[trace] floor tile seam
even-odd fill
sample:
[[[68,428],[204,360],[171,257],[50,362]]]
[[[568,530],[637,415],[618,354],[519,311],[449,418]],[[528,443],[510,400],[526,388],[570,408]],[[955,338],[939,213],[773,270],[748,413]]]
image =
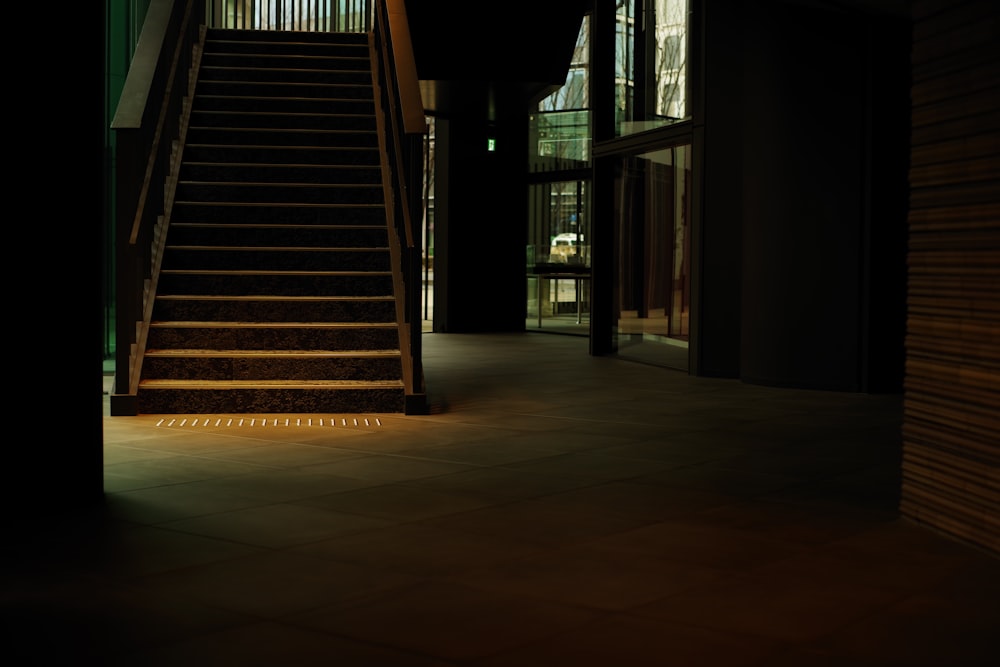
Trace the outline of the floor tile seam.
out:
[[[383,492],[390,494],[399,489],[418,489],[425,492],[429,491],[446,496],[477,501],[483,501],[485,504],[475,508],[459,510],[458,513],[471,512],[489,508],[506,506],[518,502],[520,498],[505,498],[485,497],[477,493],[448,489],[441,489],[419,484],[419,480],[361,480],[373,482],[372,484],[361,487],[300,499],[296,502],[316,501],[320,499],[346,495],[353,493],[374,493]],[[453,512],[446,515],[451,516]]]
[[[246,474],[254,474],[259,472],[284,470],[288,467],[256,463],[244,460],[229,459],[197,454],[170,454],[162,457],[118,462],[104,462],[103,469],[106,474],[110,472],[117,473],[124,470],[128,467],[133,466],[137,468],[146,464],[153,466],[175,462],[189,462],[193,461],[223,463],[235,465],[243,465],[257,468],[257,470],[246,471],[223,475],[215,474],[198,479],[186,480],[190,481],[208,481]]]
[[[309,497],[297,498],[267,499],[252,495],[241,495],[240,504],[210,512],[187,514],[152,520],[137,518],[133,515],[115,514],[113,510],[108,510],[109,515],[107,521],[114,525],[129,524],[125,529],[148,528],[162,528],[164,524],[179,521],[193,520],[259,509],[279,505],[287,505],[294,506],[298,502]],[[124,495],[133,491],[127,491],[109,495]],[[337,512],[328,508],[316,507],[318,509],[326,509],[332,512]],[[149,489],[138,489],[134,491],[142,492]],[[359,490],[354,488],[345,491]],[[182,486],[182,484],[166,486]]]
[[[823,647],[825,641],[848,626],[861,620],[856,618],[837,622],[834,627],[826,629],[819,634],[803,637],[789,637],[778,634],[764,633],[725,627],[724,625],[710,622],[695,622],[686,615],[683,619],[678,615],[671,615],[669,618],[654,610],[644,611],[644,608],[649,608],[674,598],[682,598],[692,591],[683,591],[669,594],[653,602],[639,604],[622,611],[621,615],[653,622],[729,636],[744,641],[765,641],[781,647],[801,649]],[[866,620],[870,620],[871,614],[865,614]]]
[[[262,444],[234,449],[213,449],[190,452],[160,449],[142,448],[130,448],[136,450],[165,455],[156,459],[145,459],[134,461],[138,463],[146,461],[151,462],[168,458],[189,458],[215,460],[222,462],[244,463],[276,468],[334,464],[341,460],[354,460],[365,457],[408,458],[432,462],[441,460],[428,457],[421,457],[397,452],[377,451],[369,449],[338,446],[317,445],[312,443],[268,441]],[[319,452],[343,452],[345,456],[313,463],[293,464],[289,466],[275,466],[268,464],[253,464],[249,456],[245,459],[230,459],[219,456],[223,454],[242,452],[249,454],[259,450],[263,455],[273,445],[301,447]],[[462,462],[454,462],[465,465],[475,465]],[[117,462],[104,465],[119,465]]]
[[[203,461],[211,461],[220,463],[241,464],[256,467],[260,470],[231,475],[211,476],[206,480],[227,478],[240,475],[271,471],[276,472],[307,471],[311,468],[334,465],[341,462],[354,461],[370,456],[377,455],[361,450],[353,450],[316,446],[315,451],[339,451],[346,452],[329,460],[291,463],[263,463],[255,461],[250,456],[243,458],[226,458],[220,454],[231,452],[225,450],[177,455],[149,460],[153,463],[160,462],[170,458],[193,459]],[[255,450],[268,450],[268,444],[260,447],[243,448],[235,451],[251,453]],[[122,464],[104,464],[107,465],[126,465],[131,462],[126,462]]]
[[[353,476],[311,472],[308,466],[274,467],[255,466],[255,470],[246,470],[229,474],[219,474],[180,480],[159,480],[140,476],[128,475],[127,467],[133,464],[123,463],[110,467],[122,467],[122,471],[105,468],[105,475],[117,476],[118,479],[133,480],[139,485],[131,488],[116,490],[109,490],[105,486],[105,497],[163,490],[190,485],[200,488],[216,485],[228,485],[235,481],[256,479],[261,475],[290,475],[301,473],[313,479],[320,478],[328,478],[332,481],[345,483],[356,482],[370,483],[375,480]],[[251,492],[241,494],[241,498],[260,499]],[[234,463],[233,461],[219,460],[224,463]],[[106,476],[105,483],[109,482]],[[353,486],[350,490],[358,488]]]
[[[526,501],[537,500],[554,497],[567,489],[559,489],[513,495],[506,495],[501,493],[483,492],[472,490],[465,490],[443,489],[430,484],[422,484],[419,479],[397,484],[403,487],[411,487],[425,491],[429,490],[471,499],[484,501],[485,505],[466,511],[474,511],[486,509],[498,509]],[[573,486],[570,490],[576,490],[582,487]],[[453,516],[450,514],[441,516]]]
[[[469,663],[462,661],[454,661],[430,652],[421,652],[409,646],[370,639],[341,632],[336,632],[307,624],[290,620],[295,615],[288,615],[267,620],[298,631],[308,631],[325,638],[331,638],[351,644],[409,657],[422,663],[432,664],[436,667],[467,667]],[[397,666],[404,667],[404,663]]]
[[[110,582],[138,585],[162,577],[176,577],[230,564],[252,563],[253,559],[265,556],[289,557],[311,562],[318,566],[332,562],[355,568],[380,571],[387,574],[398,573],[413,581],[399,585],[408,587],[419,585],[424,578],[392,568],[314,554],[306,549],[312,545],[319,544],[342,535],[352,535],[380,529],[361,529],[357,532],[344,533],[311,541],[277,546],[249,543],[229,538],[172,528],[157,528],[171,533],[208,540],[245,549],[244,553],[187,563],[174,567],[148,572],[126,575],[106,575],[97,571]],[[395,591],[396,587],[387,590]]]
[[[287,554],[317,558],[307,551],[302,551],[311,546],[335,539],[364,534],[368,532],[376,532],[387,527],[377,527],[359,528],[352,530],[339,530],[328,534],[304,541],[289,541],[280,543],[270,542],[270,543],[246,541],[227,536],[218,532],[198,531],[194,529],[169,528],[176,533],[256,550],[255,554],[246,554],[240,558],[258,555],[263,552],[274,554]],[[346,564],[379,569],[384,572],[392,572],[390,568],[370,565],[344,559],[323,558],[322,560],[332,560]],[[210,565],[218,563],[222,560],[212,560],[197,565]],[[237,562],[239,558],[228,559]]]
[[[612,610],[602,609],[603,615],[598,618],[591,619],[571,628],[562,629],[546,637],[535,639],[514,650],[506,650],[496,655],[501,656],[508,653],[517,653],[531,647],[543,648],[555,640],[571,640],[576,644],[579,631],[596,623],[606,624],[615,619],[629,620],[645,624],[655,623],[660,633],[665,631],[665,625],[680,629],[685,634],[689,631],[707,632],[712,636],[718,637],[723,636],[735,638],[739,643],[758,643],[763,642],[776,652],[797,643],[771,637],[745,633],[737,631],[687,622],[676,619],[671,619],[635,613],[634,609],[643,605],[637,605],[631,608]]]
[[[401,656],[408,656],[412,659],[418,661],[420,665],[434,665],[434,667],[471,667],[471,663],[463,659],[458,661],[430,652],[419,651],[405,643],[393,643],[386,641],[381,641],[343,632],[337,632],[300,623],[296,624],[283,619],[281,624],[299,631],[308,630],[323,637]],[[406,663],[392,663],[398,667],[405,667]]]
[[[533,462],[545,459],[527,459],[517,462],[506,462],[487,464],[473,464],[469,470],[460,470],[412,478],[399,481],[415,481],[441,479],[464,474],[488,471],[496,471],[518,475],[523,475],[525,479],[530,479],[541,481],[548,479],[555,481],[576,482],[585,483],[586,486],[613,481],[618,481],[622,478],[596,477],[592,475],[581,475],[548,470],[535,470],[529,469]]]
[[[212,426],[204,430],[192,430],[196,427],[162,426],[141,427],[137,426],[123,427],[116,427],[117,431],[111,440],[105,440],[105,444],[126,448],[159,450],[150,445],[148,441],[161,441],[164,448],[171,443],[163,438],[176,436],[176,442],[183,443],[182,437],[209,436],[241,442],[260,443],[255,445],[247,445],[246,449],[274,444],[282,444],[308,446],[320,448],[325,447],[310,441],[305,437],[320,433],[323,428],[332,433],[334,428],[341,430],[347,430],[353,433],[369,433],[367,429],[384,428],[380,427],[346,427],[277,425],[279,426],[251,427]],[[290,438],[295,434],[286,432],[275,435],[266,432],[248,433],[235,430],[240,428],[295,429],[315,429],[310,432],[303,431],[301,440]],[[140,434],[129,437],[124,434],[126,428],[133,429]]]
[[[782,487],[784,489],[793,488],[801,484],[811,484],[832,481],[861,472],[881,469],[885,467],[881,465],[853,464],[848,468],[833,470],[815,470],[797,471],[766,469],[733,465],[733,457],[726,457],[720,459],[708,460],[650,472],[646,475],[651,475],[697,469],[702,471],[716,472],[722,475],[729,473],[744,475],[748,478],[785,480],[790,483]]]

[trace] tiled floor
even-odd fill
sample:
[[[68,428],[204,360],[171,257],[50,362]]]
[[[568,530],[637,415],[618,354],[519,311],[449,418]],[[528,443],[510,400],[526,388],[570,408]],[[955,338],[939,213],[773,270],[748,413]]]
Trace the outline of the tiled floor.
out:
[[[43,526],[28,541],[4,545],[3,629],[19,657],[9,664],[83,665],[434,667],[859,666],[970,666],[1000,664],[1000,560],[898,517],[900,398],[767,388],[587,355],[587,338],[528,333],[505,335],[424,335],[425,361],[432,415],[348,415],[308,415],[235,417],[176,416],[173,423],[154,416],[105,418],[105,508]]]

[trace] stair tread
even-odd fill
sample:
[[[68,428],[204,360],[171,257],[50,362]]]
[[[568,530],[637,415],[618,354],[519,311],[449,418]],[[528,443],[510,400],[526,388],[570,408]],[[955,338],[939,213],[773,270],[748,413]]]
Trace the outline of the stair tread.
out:
[[[384,380],[370,381],[348,380],[201,380],[143,379],[139,385],[147,389],[170,388],[230,388],[234,389],[255,388],[320,389],[327,388],[331,389],[354,388],[402,388],[404,383],[400,380]]]
[[[211,108],[205,109],[194,107],[191,112],[195,114],[212,114],[238,116],[299,117],[326,117],[349,118],[375,118],[375,114],[364,112],[360,113],[301,111],[288,111],[225,109],[217,109]],[[197,105],[197,96],[195,100]]]
[[[295,208],[364,209],[385,209],[385,203],[327,203],[305,202],[237,202],[215,201],[181,200],[175,200],[174,206],[180,205],[228,207],[270,207]]]
[[[191,387],[197,387],[217,389],[245,389],[256,388],[279,389],[307,389],[311,388],[320,389],[338,389],[346,387],[371,388],[376,387],[403,387],[403,380],[167,380],[160,380],[143,380],[138,384],[147,389],[161,389]]]
[[[233,251],[251,251],[255,252],[282,251],[309,252],[387,252],[390,248],[383,246],[357,247],[353,246],[239,246],[203,245],[168,245],[166,249],[175,250]]]
[[[156,299],[187,300],[196,300],[213,301],[217,300],[230,301],[246,301],[283,302],[290,301],[309,302],[313,301],[324,302],[343,302],[394,301],[394,297],[390,295],[367,296],[347,295],[311,295],[307,296],[295,295],[233,295],[173,294],[157,294]],[[376,324],[383,327],[382,323]],[[333,323],[321,323],[325,325]]]
[[[285,128],[263,127],[225,126],[209,126],[190,124],[188,130],[204,130],[234,132],[247,132],[300,133],[313,135],[318,134],[339,134],[346,135],[369,134],[375,135],[378,132],[374,129],[328,129],[306,128]],[[257,115],[275,115],[269,113]],[[241,148],[248,145],[240,144]],[[233,144],[223,144],[229,146]]]
[[[187,148],[191,147],[208,148],[236,148],[286,150],[297,149],[314,151],[362,151],[377,152],[378,146],[327,146],[272,144],[241,144],[219,143],[204,143],[193,142],[184,144]]]
[[[323,169],[327,170],[340,169],[353,171],[366,169],[373,171],[380,171],[381,165],[326,164],[322,163],[270,163],[248,162],[216,162],[194,161],[184,161],[185,166],[241,167],[245,167],[257,169],[269,167],[284,169]]]
[[[337,103],[341,102],[358,103],[372,102],[374,98],[341,97],[283,96],[245,95],[233,94],[235,95],[227,95],[215,93],[200,93],[195,95],[195,99],[235,100],[258,101],[282,101],[305,102],[326,102]]]
[[[371,275],[391,275],[391,271],[368,270],[327,271],[317,270],[238,270],[208,269],[163,269],[161,273],[192,275],[310,275],[340,276]]]
[[[255,188],[262,187],[287,188],[303,187],[320,188],[342,188],[349,189],[372,188],[383,188],[382,183],[316,183],[294,182],[256,181],[217,181],[195,180],[180,180],[177,184],[192,185],[203,185],[211,187],[225,186],[234,187],[234,186]]]
[[[346,329],[357,328],[393,328],[399,325],[395,322],[281,322],[207,321],[180,320],[175,321],[154,320],[150,322],[150,327],[169,328],[263,328],[267,329],[282,328],[318,328],[335,329],[342,328]]]
[[[208,222],[204,223],[194,222],[171,222],[171,228],[190,228],[228,230],[241,230],[245,229],[264,230],[344,231],[366,230],[374,230],[387,231],[387,226],[383,223],[377,224],[304,224],[268,223],[218,223]]]
[[[306,357],[329,358],[354,357],[400,357],[400,350],[312,350],[219,350],[197,349],[167,349],[153,348],[146,350],[146,356],[172,356],[227,357]]]

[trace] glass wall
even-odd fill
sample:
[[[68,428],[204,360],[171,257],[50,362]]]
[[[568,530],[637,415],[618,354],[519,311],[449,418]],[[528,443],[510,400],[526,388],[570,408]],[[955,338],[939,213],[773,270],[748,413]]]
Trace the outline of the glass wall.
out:
[[[656,150],[621,159],[615,185],[616,286],[612,339],[615,352],[620,357],[683,370],[688,370],[688,356],[690,289],[691,147],[686,144]]]
[[[546,182],[529,186],[529,238],[526,261],[528,269],[527,292],[526,329],[581,335],[589,335],[590,305],[591,226],[589,211],[589,180]]]
[[[564,85],[541,101],[536,112],[529,116],[529,190],[528,235],[526,249],[527,283],[526,306],[526,330],[589,336],[590,310],[590,223],[591,137],[589,101],[590,16],[582,20],[571,65]]]
[[[618,5],[617,15],[615,79],[616,95],[616,137],[661,127],[689,119],[688,65],[689,49],[688,29],[689,0],[626,0]]]

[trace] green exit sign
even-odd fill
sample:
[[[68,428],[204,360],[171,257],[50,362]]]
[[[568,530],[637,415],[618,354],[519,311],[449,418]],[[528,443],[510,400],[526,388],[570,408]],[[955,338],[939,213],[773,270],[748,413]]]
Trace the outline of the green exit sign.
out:
[[[487,149],[490,153],[495,151],[496,141],[494,138],[488,138],[487,143]]]

